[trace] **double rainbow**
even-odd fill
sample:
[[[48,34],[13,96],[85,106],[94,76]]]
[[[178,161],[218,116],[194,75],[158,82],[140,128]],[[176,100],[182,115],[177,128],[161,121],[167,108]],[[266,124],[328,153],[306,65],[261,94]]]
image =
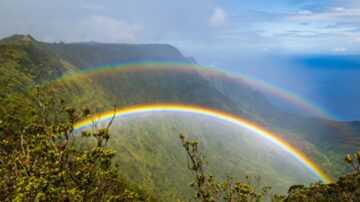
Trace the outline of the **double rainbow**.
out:
[[[227,80],[238,82],[244,82],[256,88],[264,91],[276,96],[298,108],[302,109],[310,115],[323,118],[337,119],[337,118],[315,103],[308,99],[287,89],[273,83],[270,83],[264,80],[245,73],[237,72],[222,72],[213,68],[194,64],[164,61],[165,62],[141,61],[135,61],[133,62],[127,62],[103,64],[96,66],[87,67],[81,71],[68,73],[52,82],[61,81],[68,81],[81,79],[81,76],[86,75],[93,77],[99,77],[113,74],[132,73],[170,72],[180,72],[192,74],[198,73],[204,75],[208,75]]]
[[[284,140],[274,133],[262,127],[243,118],[212,109],[205,108],[196,106],[187,105],[171,104],[157,104],[155,105],[144,105],[136,106],[120,109],[112,110],[97,114],[79,121],[75,124],[74,129],[76,131],[83,129],[93,124],[94,120],[98,121],[102,121],[110,119],[114,116],[117,118],[124,117],[137,114],[152,113],[157,112],[176,112],[183,113],[206,116],[207,117],[233,124],[240,127],[252,132],[251,134],[254,134],[272,143],[282,150],[286,152],[290,156],[301,164],[315,176],[321,180],[325,183],[331,183],[331,178],[324,173],[318,166],[302,153],[288,143]]]

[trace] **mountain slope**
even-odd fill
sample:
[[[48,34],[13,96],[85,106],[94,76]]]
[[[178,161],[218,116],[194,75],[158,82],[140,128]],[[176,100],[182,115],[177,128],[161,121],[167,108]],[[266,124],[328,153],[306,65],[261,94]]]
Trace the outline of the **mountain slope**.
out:
[[[73,64],[83,69],[94,65],[98,65],[110,63],[124,62],[145,61],[162,61],[185,62],[187,61],[182,55],[175,47],[165,44],[145,44],[141,45],[121,44],[113,44],[91,43],[71,43],[73,44],[55,43],[50,44],[46,43],[42,43],[46,46],[61,57],[66,59]]]
[[[180,72],[153,73],[151,71],[144,73],[132,73],[110,74],[94,79],[110,93],[115,96],[120,106],[125,106],[129,103],[134,104],[154,103],[158,102],[183,103],[198,105],[217,109],[241,116],[265,126],[281,135],[286,140],[306,154],[323,167],[329,173],[338,176],[345,172],[342,167],[342,155],[360,146],[359,129],[359,123],[344,123],[294,115],[285,112],[272,106],[262,94],[254,90],[244,82],[235,81],[225,75],[219,76],[206,73],[200,71],[196,74],[192,73],[188,74]],[[60,54],[76,47],[78,51],[83,50],[82,57],[91,58],[86,64],[62,54],[63,57],[75,62],[84,68],[96,64],[100,66],[109,62],[123,63],[129,61],[152,61],[155,56],[151,55],[151,49],[139,50],[140,46],[121,45],[89,44],[84,44],[54,45],[58,50],[52,49]],[[153,51],[163,50],[164,52],[175,53],[171,56],[164,53],[160,61],[188,62],[186,58],[181,56],[176,50],[169,50],[161,45],[152,45]],[[103,59],[95,59],[96,53],[106,53]],[[191,59],[190,63],[195,62]]]
[[[61,80],[57,82],[51,82],[66,73],[79,71],[76,67],[65,60],[59,57],[51,51],[45,46],[28,35],[15,35],[0,41],[0,82],[2,87],[0,89],[0,97],[5,98],[12,96],[30,96],[34,97],[37,86],[45,92],[59,95],[70,98],[72,103],[75,103],[80,106],[88,105],[98,109],[111,106],[107,99],[112,96],[106,94],[102,88],[85,75],[81,76],[76,81],[66,80]]]
[[[175,47],[167,45],[127,45],[88,43],[67,44],[59,43],[54,44],[39,42],[28,36],[17,35],[0,41],[0,83],[4,85],[0,92],[2,103],[11,103],[9,96],[16,96],[34,96],[35,85],[39,85],[46,91],[50,91],[56,96],[63,96],[79,107],[87,105],[98,111],[110,110],[115,103],[119,108],[131,105],[163,102],[189,104],[212,108],[237,115],[259,124],[278,134],[312,159],[329,173],[336,176],[345,171],[341,166],[343,154],[360,146],[360,127],[358,122],[344,123],[299,116],[284,112],[272,106],[262,94],[243,82],[235,82],[225,76],[219,77],[193,68],[192,73],[171,71],[130,72],[120,73],[115,71],[108,74],[97,76],[82,74],[72,79],[60,79],[52,81],[62,75],[75,73],[95,65],[100,66],[110,63],[117,63],[133,61],[168,61],[182,63],[189,62]],[[188,182],[191,177],[187,171],[185,158],[177,141],[177,133],[181,132],[199,137],[204,143],[209,159],[209,167],[223,177],[227,174],[243,177],[250,169],[254,175],[264,173],[264,179],[275,185],[276,190],[284,189],[296,180],[296,182],[308,182],[302,174],[291,179],[281,166],[287,163],[282,155],[262,141],[248,138],[246,131],[239,131],[221,123],[213,123],[209,120],[200,120],[190,117],[186,119],[156,116],[145,119],[137,118],[132,121],[120,122],[113,127],[113,138],[109,145],[118,151],[118,163],[122,174],[135,182],[153,190],[164,197],[177,197],[189,194]],[[11,114],[9,109],[3,105],[1,109]],[[286,168],[294,166],[290,163]]]

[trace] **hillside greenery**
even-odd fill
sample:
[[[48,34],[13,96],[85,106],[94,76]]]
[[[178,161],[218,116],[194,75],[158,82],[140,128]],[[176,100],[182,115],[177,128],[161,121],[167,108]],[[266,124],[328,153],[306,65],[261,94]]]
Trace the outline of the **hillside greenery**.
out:
[[[206,165],[206,158],[203,152],[200,148],[199,142],[195,140],[191,140],[187,139],[184,135],[180,134],[179,136],[183,147],[185,149],[187,156],[187,163],[188,169],[194,173],[194,180],[190,183],[190,187],[194,187],[196,195],[193,197],[205,202],[211,202],[224,200],[225,201],[237,201],[241,202],[252,201],[260,201],[265,194],[272,188],[267,186],[258,187],[259,191],[254,189],[251,185],[250,177],[246,176],[247,182],[243,182],[239,180],[234,182],[231,176],[228,176],[225,182],[218,181],[213,174],[207,172],[205,167]]]
[[[55,80],[61,76],[84,70],[90,66],[118,62],[154,60],[188,62],[172,45],[127,45],[88,43],[69,44],[39,42],[27,35],[16,35],[0,41],[0,118],[10,123],[7,130],[12,127],[26,127],[31,123],[38,122],[40,117],[37,107],[37,89],[48,97],[63,97],[76,109],[90,108],[95,113],[111,109],[115,106],[124,107],[131,105],[164,102],[196,105],[216,109],[246,118],[273,131],[307,155],[335,179],[351,171],[350,167],[344,167],[341,162],[342,155],[356,150],[360,145],[360,124],[356,122],[346,123],[293,115],[276,108],[260,93],[247,84],[211,74],[170,72],[136,73],[113,73],[101,76],[81,75],[75,79],[65,80]],[[282,155],[270,155],[266,147],[253,147],[255,139],[247,137],[245,132],[229,128],[208,120],[185,119],[180,117],[155,117],[151,116],[146,119],[136,118],[113,123],[110,131],[112,135],[107,144],[107,148],[117,152],[112,158],[113,164],[118,166],[115,174],[135,192],[146,190],[157,196],[161,200],[190,198],[193,194],[192,188],[188,186],[193,174],[186,168],[186,160],[177,140],[179,132],[198,136],[205,148],[209,163],[209,168],[217,174],[217,180],[225,182],[228,175],[246,182],[245,175],[262,175],[262,182],[272,185],[274,193],[285,194],[287,187],[296,182],[307,184],[312,180],[304,177],[306,173],[300,171],[291,179],[284,177],[291,175],[292,164],[287,165]],[[21,131],[19,128],[18,135],[13,137],[21,155]],[[38,141],[44,143],[46,136],[41,136]],[[26,139],[27,143],[36,145],[32,140]],[[113,171],[114,166],[108,168]],[[47,145],[46,149],[52,149]]]
[[[334,183],[327,184],[323,184],[319,182],[312,183],[308,188],[302,185],[295,185],[289,188],[288,195],[283,201],[307,201],[311,202],[316,201],[324,202],[351,201],[358,201],[360,197],[360,150],[353,155],[349,154],[345,155],[344,159],[346,164],[350,165],[353,169],[352,173],[340,177],[338,181]]]
[[[133,72],[121,73],[113,72],[100,76],[89,75],[90,79],[108,98],[103,104],[110,101],[120,107],[125,107],[130,105],[154,103],[175,103],[188,104],[212,108],[239,116],[263,126],[278,134],[282,138],[300,150],[323,168],[327,173],[331,173],[336,178],[349,171],[339,163],[333,163],[341,159],[343,153],[348,153],[359,148],[360,140],[358,134],[360,130],[360,122],[341,122],[295,115],[286,112],[273,106],[262,93],[254,89],[243,81],[231,78],[225,74],[219,75],[215,70],[213,74],[206,73],[194,67],[191,73],[169,71],[163,72],[150,71],[146,72]],[[162,44],[139,45],[119,44],[81,43],[68,44],[62,43],[41,43],[60,58],[80,69],[85,70],[90,67],[134,61],[159,61],[181,63],[193,63],[189,61],[174,47]],[[152,69],[151,65],[145,68]]]
[[[33,119],[26,119],[28,111],[22,111],[23,116],[18,117],[12,114],[1,114],[0,125],[0,201],[144,201],[148,201],[152,198],[141,190],[118,176],[112,160],[116,152],[104,146],[110,137],[109,130],[111,122],[105,128],[97,128],[91,131],[81,131],[81,137],[76,138],[73,133],[74,123],[90,114],[89,110],[85,108],[80,111],[66,106],[64,99],[48,99],[42,100],[40,95],[36,98],[38,106],[32,108],[30,112]],[[17,102],[18,107],[22,106],[21,102]]]
[[[89,115],[90,111],[85,108],[79,111],[65,105],[65,99],[41,99],[40,94],[36,99],[38,105],[29,112],[34,119],[20,119],[11,114],[1,114],[0,127],[1,142],[0,169],[0,195],[2,201],[124,201],[147,201],[158,200],[142,189],[118,176],[116,168],[112,162],[115,152],[105,146],[110,137],[109,128],[112,123],[113,119],[108,122],[105,128],[96,128],[90,131],[82,131],[79,138],[73,134],[73,124],[78,120]],[[251,178],[247,176],[246,181],[238,180],[234,181],[229,175],[226,181],[217,180],[214,174],[206,171],[207,161],[198,141],[188,139],[180,135],[181,143],[187,155],[187,166],[194,174],[194,180],[190,182],[189,186],[195,189],[194,197],[202,201],[260,201],[266,197],[271,187],[265,186],[254,188],[251,182]],[[323,184],[319,182],[314,183],[307,187],[300,185],[295,185],[290,188],[287,196],[272,196],[274,201],[357,201],[360,191],[360,179],[359,175],[360,159],[360,151],[353,156],[349,154],[345,156],[345,162],[353,167],[356,173],[341,177],[337,183]],[[25,116],[28,112],[22,111]]]
[[[181,143],[187,155],[187,163],[188,169],[194,173],[194,179],[189,185],[195,189],[194,199],[195,198],[205,202],[225,201],[232,202],[238,202],[257,201],[268,200],[282,202],[289,202],[293,201],[300,202],[321,202],[358,201],[360,197],[360,151],[354,154],[355,159],[349,154],[345,155],[345,163],[351,165],[354,169],[355,173],[343,176],[335,183],[324,184],[320,182],[311,183],[309,187],[302,185],[294,185],[289,188],[287,195],[269,194],[271,190],[271,186],[266,186],[254,187],[250,177],[246,175],[246,181],[237,180],[235,183],[232,177],[228,176],[227,180],[223,182],[215,179],[215,175],[206,170],[207,161],[204,153],[200,146],[200,142],[196,140],[192,140],[180,134]]]

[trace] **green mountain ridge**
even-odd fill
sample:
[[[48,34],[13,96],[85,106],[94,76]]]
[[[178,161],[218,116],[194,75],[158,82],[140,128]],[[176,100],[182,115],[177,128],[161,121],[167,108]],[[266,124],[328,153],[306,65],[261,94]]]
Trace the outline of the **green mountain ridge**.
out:
[[[43,43],[43,45],[47,47],[57,54],[61,57],[66,59],[73,64],[82,69],[88,67],[110,63],[132,62],[139,61],[151,61],[149,60],[160,61],[187,62],[187,61],[178,50],[174,47],[170,45],[166,44],[114,44],[92,43],[72,43],[68,44],[62,43]]]
[[[140,61],[169,61],[195,63],[186,58],[175,48],[169,45],[145,45],[82,43],[67,44],[63,43],[49,43],[39,42],[27,35],[16,35],[0,41],[0,84],[4,87],[0,88],[0,97],[2,114],[10,113],[13,108],[7,108],[13,103],[13,99],[30,99],[34,94],[36,85],[40,85],[45,92],[49,91],[56,96],[63,96],[76,106],[89,106],[97,112],[111,109],[114,105],[121,107],[139,104],[162,103],[176,103],[196,105],[216,109],[246,118],[275,132],[313,160],[332,176],[336,177],[345,172],[342,165],[343,154],[351,152],[360,147],[360,122],[346,123],[291,114],[272,106],[265,96],[245,83],[233,81],[224,77],[220,78],[210,74],[171,72],[135,73],[117,73],[96,77],[89,75],[82,75],[75,80],[62,80],[54,82],[46,82],[58,78],[65,73],[80,71],[92,66],[117,62]],[[257,158],[266,162],[264,158],[246,154],[239,145],[249,149],[255,149],[244,143],[246,139],[234,138],[229,128],[217,126],[213,131],[201,121],[189,122],[164,118],[149,117],[149,120],[138,118],[124,126],[113,126],[113,137],[110,146],[118,151],[118,161],[121,174],[137,184],[142,184],[162,197],[177,197],[190,194],[188,186],[191,175],[186,169],[185,155],[181,151],[181,147],[172,151],[177,145],[177,136],[179,132],[190,133],[205,142],[205,146],[213,164],[212,168],[225,177],[227,171],[232,171],[232,175],[241,177],[257,163],[250,158]],[[281,168],[272,167],[269,172],[273,177],[265,176],[264,178],[272,181],[277,191],[293,183],[292,179],[281,179]],[[219,136],[219,130],[225,132]],[[230,147],[226,142],[233,142]],[[249,164],[242,164],[241,159]],[[264,166],[272,164],[268,161]],[[178,175],[171,176],[174,172]]]

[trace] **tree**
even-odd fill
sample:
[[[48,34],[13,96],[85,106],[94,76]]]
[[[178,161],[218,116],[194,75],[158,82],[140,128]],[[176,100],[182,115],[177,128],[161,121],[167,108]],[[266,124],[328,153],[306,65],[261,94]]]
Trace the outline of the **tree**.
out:
[[[132,201],[145,200],[148,196],[135,187],[131,186],[119,178],[117,171],[112,164],[112,159],[116,153],[112,150],[105,147],[110,137],[109,131],[112,121],[104,128],[95,127],[91,130],[83,131],[79,134],[74,134],[74,125],[77,121],[90,115],[90,109],[77,110],[71,107],[67,107],[64,99],[51,99],[42,100],[39,94],[37,100],[38,107],[31,110],[31,115],[24,119],[8,113],[0,115],[0,201]]]
[[[195,198],[205,202],[218,201],[226,201],[230,202],[237,201],[260,201],[264,198],[263,196],[269,192],[270,187],[264,186],[258,191],[251,186],[251,181],[248,176],[246,177],[247,181],[233,181],[232,177],[228,177],[227,181],[221,182],[216,180],[214,175],[210,174],[205,171],[206,160],[198,141],[187,139],[184,135],[179,135],[182,145],[187,153],[188,167],[195,175],[195,179],[189,185],[195,189]],[[349,165],[354,169],[355,173],[340,177],[336,183],[324,184],[321,181],[312,183],[308,188],[303,185],[294,185],[289,188],[287,196],[275,195],[271,197],[271,201],[294,202],[318,202],[359,201],[360,197],[360,151],[359,151],[353,155],[347,154],[344,159],[345,163]]]
[[[341,201],[359,201],[360,197],[360,151],[353,155],[357,159],[356,163],[351,154],[346,154],[344,159],[345,163],[351,165],[354,169],[355,173],[346,175],[339,178],[339,179],[336,183],[324,184],[317,182],[313,183],[308,187],[301,185],[295,185],[291,187],[288,192],[288,196],[283,201],[299,201],[310,202],[314,201],[325,202],[332,201],[336,202]]]
[[[260,191],[255,190],[251,184],[251,180],[249,176],[246,177],[247,182],[243,182],[239,180],[234,182],[232,177],[228,176],[227,180],[222,182],[215,179],[214,174],[210,174],[205,171],[206,160],[204,155],[199,146],[199,142],[195,140],[191,140],[187,139],[184,135],[179,135],[182,145],[187,153],[187,157],[188,167],[194,174],[195,178],[189,185],[195,189],[195,198],[200,200],[204,202],[213,202],[221,200],[229,202],[260,201],[265,194],[271,189],[271,187],[265,186],[260,187]]]

